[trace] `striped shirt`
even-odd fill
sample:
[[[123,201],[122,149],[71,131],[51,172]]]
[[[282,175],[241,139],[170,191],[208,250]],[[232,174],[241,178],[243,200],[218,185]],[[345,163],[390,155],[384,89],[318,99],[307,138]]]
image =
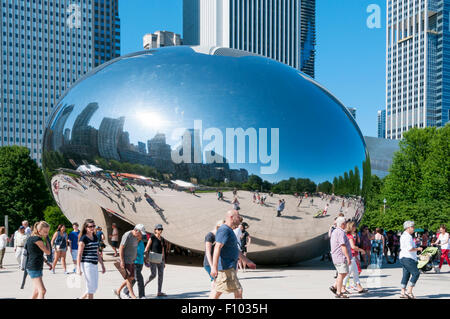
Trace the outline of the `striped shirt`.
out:
[[[92,241],[87,235],[83,235],[80,240],[81,243],[82,241],[85,245],[82,256],[81,262],[88,262],[93,264],[97,264],[98,262],[98,251],[99,245],[97,236],[94,233]]]

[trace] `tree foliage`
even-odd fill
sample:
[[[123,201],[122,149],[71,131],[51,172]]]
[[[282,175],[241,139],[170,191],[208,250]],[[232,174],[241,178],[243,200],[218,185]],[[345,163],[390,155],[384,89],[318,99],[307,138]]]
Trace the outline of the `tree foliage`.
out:
[[[30,158],[30,154],[28,149],[24,147],[14,146],[0,147],[0,215],[2,219],[5,214],[9,216],[11,229],[17,229],[20,225],[22,220],[28,220],[31,225],[35,222],[43,219],[43,212],[45,208],[52,203],[52,199],[46,184],[41,170],[35,162]]]
[[[401,230],[404,220],[414,220],[417,226],[435,231],[441,223],[450,226],[450,123],[442,128],[413,129],[405,133],[404,138],[399,144],[401,149],[395,154],[389,174],[382,180],[372,177],[372,185],[368,193],[366,211],[362,223],[374,227],[382,227],[386,229]],[[383,214],[383,199],[387,200],[386,212]]]

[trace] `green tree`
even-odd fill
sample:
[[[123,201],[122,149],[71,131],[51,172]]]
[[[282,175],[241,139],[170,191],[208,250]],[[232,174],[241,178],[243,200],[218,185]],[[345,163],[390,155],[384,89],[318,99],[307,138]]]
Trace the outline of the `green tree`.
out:
[[[28,149],[24,147],[14,146],[7,146],[5,147],[0,147],[0,216],[8,215],[10,219],[10,227],[14,229],[18,228],[22,220],[28,220],[31,225],[35,222],[43,219],[43,212],[45,208],[53,202],[45,181],[42,171],[30,157],[30,153]]]
[[[58,206],[48,206],[44,211],[44,220],[51,226],[50,231],[52,235],[56,230],[59,224],[61,224],[65,225],[67,230],[70,230],[71,224],[69,220],[67,219]],[[77,223],[81,224],[81,221]]]

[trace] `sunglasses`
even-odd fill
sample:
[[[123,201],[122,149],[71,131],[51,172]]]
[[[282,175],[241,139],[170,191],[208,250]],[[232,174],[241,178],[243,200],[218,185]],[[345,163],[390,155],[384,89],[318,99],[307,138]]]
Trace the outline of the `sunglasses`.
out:
[[[95,225],[89,225],[91,226],[86,226],[86,228],[94,228],[97,226]]]
[[[155,230],[162,231],[163,231],[163,229],[157,229]]]

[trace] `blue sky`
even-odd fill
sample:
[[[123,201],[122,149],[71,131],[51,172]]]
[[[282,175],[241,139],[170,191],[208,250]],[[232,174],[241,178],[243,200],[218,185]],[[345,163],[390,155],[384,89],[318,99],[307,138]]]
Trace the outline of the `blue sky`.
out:
[[[317,0],[316,15],[317,33],[316,80],[327,88],[348,107],[357,107],[357,122],[363,134],[370,136],[377,136],[377,110],[384,108],[385,98],[385,0]],[[182,34],[182,0],[119,0],[119,9],[121,21],[121,55],[142,50],[142,38],[145,33],[151,33],[158,30],[167,30]],[[381,28],[370,29],[367,25],[367,20],[372,13],[367,13],[367,8],[373,4],[378,5],[381,9]]]

